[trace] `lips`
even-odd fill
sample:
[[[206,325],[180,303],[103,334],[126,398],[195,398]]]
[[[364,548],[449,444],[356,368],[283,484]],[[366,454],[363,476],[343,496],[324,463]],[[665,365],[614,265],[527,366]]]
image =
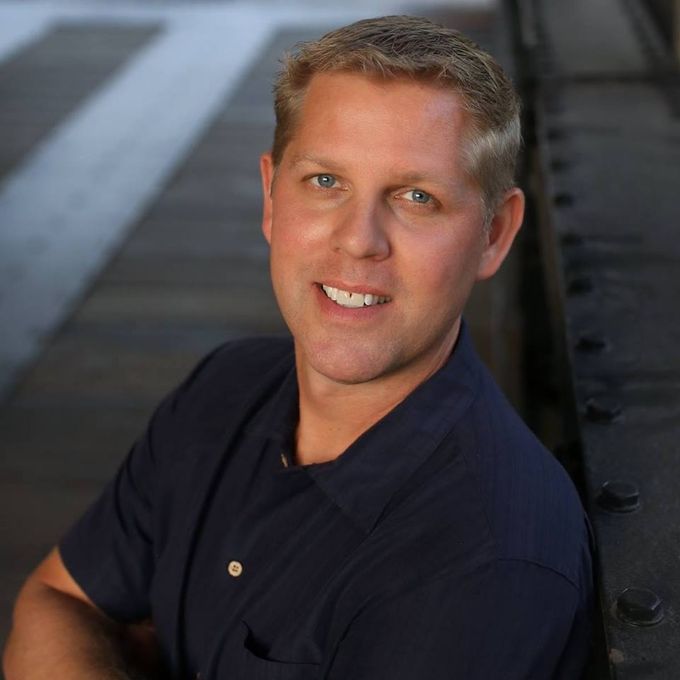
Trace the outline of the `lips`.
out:
[[[383,296],[370,293],[352,292],[333,287],[323,284],[321,287],[328,298],[340,306],[347,308],[355,308],[368,307],[386,303],[391,301],[390,296]]]

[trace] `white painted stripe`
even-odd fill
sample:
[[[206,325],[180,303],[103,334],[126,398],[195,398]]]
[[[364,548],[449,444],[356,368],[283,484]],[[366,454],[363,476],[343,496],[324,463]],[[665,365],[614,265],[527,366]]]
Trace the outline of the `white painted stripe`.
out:
[[[18,51],[33,41],[39,39],[49,24],[49,17],[43,12],[26,12],[24,8],[13,6],[4,7],[0,5],[0,62],[5,61]]]
[[[156,195],[175,166],[206,126],[270,35],[273,26],[263,16],[244,11],[224,14],[221,22],[198,15],[174,25],[73,116],[8,179],[0,192],[0,391],[8,385],[16,368],[33,356],[45,336],[62,319],[93,274],[97,272],[112,249],[119,244],[127,228]]]
[[[47,335],[69,314],[78,298],[174,170],[275,28],[335,27],[363,17],[408,11],[419,3],[463,7],[487,7],[492,0],[376,0],[368,5],[358,0],[324,7],[317,2],[262,0],[252,2],[165,4],[69,2],[30,2],[6,0],[0,4],[0,61],[35,39],[54,22],[162,23],[168,31],[136,56],[107,85],[92,96],[0,185],[0,394],[11,385],[18,370],[38,353]]]

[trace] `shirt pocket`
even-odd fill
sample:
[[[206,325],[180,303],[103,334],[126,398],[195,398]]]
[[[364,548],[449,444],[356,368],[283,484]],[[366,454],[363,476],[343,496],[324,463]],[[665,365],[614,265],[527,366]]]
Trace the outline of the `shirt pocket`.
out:
[[[284,661],[267,658],[258,648],[255,637],[247,624],[243,622],[244,631],[241,662],[241,674],[237,676],[240,680],[320,680],[320,664],[313,662]]]

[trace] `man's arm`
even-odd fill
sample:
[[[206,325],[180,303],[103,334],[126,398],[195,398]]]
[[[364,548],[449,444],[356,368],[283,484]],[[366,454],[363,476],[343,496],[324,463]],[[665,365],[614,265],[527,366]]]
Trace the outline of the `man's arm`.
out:
[[[135,680],[157,676],[160,656],[153,628],[144,624],[120,624],[109,619],[96,607],[71,576],[56,547],[30,576],[19,594],[14,612],[13,628],[4,653],[3,663],[6,680],[39,680],[57,678],[76,680],[95,677],[99,680]]]

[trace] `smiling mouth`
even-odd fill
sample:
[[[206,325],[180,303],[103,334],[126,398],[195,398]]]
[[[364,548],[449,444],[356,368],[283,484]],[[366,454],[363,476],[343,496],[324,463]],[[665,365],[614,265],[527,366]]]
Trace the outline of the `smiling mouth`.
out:
[[[391,301],[390,296],[380,296],[369,293],[359,293],[351,292],[325,285],[320,286],[328,298],[340,306],[348,308],[357,308],[373,306],[386,303]]]

